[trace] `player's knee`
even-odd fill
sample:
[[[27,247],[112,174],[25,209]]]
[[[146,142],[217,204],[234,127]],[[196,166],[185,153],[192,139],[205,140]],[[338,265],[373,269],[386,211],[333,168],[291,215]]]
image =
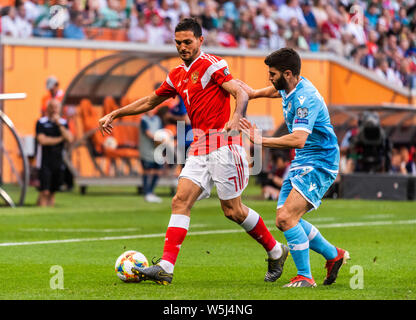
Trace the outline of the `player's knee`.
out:
[[[182,213],[183,211],[187,211],[191,209],[191,202],[189,198],[185,194],[181,193],[177,193],[172,199],[172,212],[177,213]]]
[[[276,213],[276,226],[279,230],[283,232],[289,229],[292,223],[292,219],[293,220],[288,210],[285,207],[279,208]]]
[[[221,206],[225,216],[226,217],[231,220],[238,223],[242,223],[244,220],[244,211],[242,207],[243,206],[237,206],[230,204],[226,203],[222,203]]]

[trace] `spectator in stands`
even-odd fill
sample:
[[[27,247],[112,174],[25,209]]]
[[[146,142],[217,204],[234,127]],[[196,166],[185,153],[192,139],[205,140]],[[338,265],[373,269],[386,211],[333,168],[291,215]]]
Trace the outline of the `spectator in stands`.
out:
[[[151,45],[163,45],[164,43],[165,31],[165,26],[161,23],[161,19],[159,15],[158,14],[154,14],[151,16],[151,20],[150,24],[146,24],[146,31],[148,36],[147,43]]]
[[[387,58],[389,66],[405,86],[413,87],[416,74],[416,7],[412,1],[387,1],[372,0],[365,2],[345,0],[221,0],[209,0],[205,1],[189,0],[130,0],[126,2],[117,0],[71,0],[68,6],[68,0],[57,0],[56,3],[62,7],[67,14],[68,8],[81,13],[83,17],[82,26],[90,27],[128,28],[127,37],[130,41],[147,42],[153,45],[161,45],[171,41],[170,31],[179,19],[192,15],[201,21],[206,45],[271,50],[287,45],[307,51],[329,51],[356,62],[369,69],[375,69],[375,60],[383,56]],[[49,6],[37,4],[39,0],[26,0],[24,4],[26,20],[32,23],[34,36],[51,37],[59,36],[61,32],[55,32],[59,26],[50,26]],[[14,22],[7,15],[2,18],[4,26],[2,34],[16,34]],[[86,31],[87,36],[93,39],[98,33]],[[13,16],[13,10],[3,8],[3,14],[8,13]],[[410,56],[409,67],[402,60]],[[362,6],[362,11],[351,6]],[[65,20],[61,25],[67,28]],[[79,32],[77,38],[83,37]],[[410,75],[405,73],[410,70]]]
[[[61,103],[55,99],[50,99],[47,104],[46,115],[38,120],[36,126],[36,139],[39,146],[37,156],[38,162],[40,186],[39,187],[39,195],[37,204],[40,206],[54,206],[55,202],[55,194],[60,188],[63,181],[63,176],[65,168],[63,160],[64,143],[72,143],[73,137],[68,128],[67,121],[60,117]]]
[[[282,20],[286,22],[293,18],[296,18],[299,24],[303,25],[307,24],[298,0],[286,0],[286,3],[281,6],[277,14],[277,18]]]
[[[301,6],[305,20],[309,28],[313,29],[315,33],[318,26],[318,25],[315,17],[312,10],[312,4],[311,0],[305,0],[302,4]]]
[[[388,62],[387,58],[383,57],[381,57],[377,62],[377,66],[375,70],[376,74],[383,79],[386,80],[391,83],[402,86],[402,84],[400,80],[392,68],[390,68]]]
[[[82,40],[86,38],[86,36],[83,27],[83,16],[81,12],[80,12],[75,11],[70,14],[72,15],[70,23],[66,26],[63,32],[64,39],[65,38]]]
[[[128,37],[130,41],[145,43],[148,41],[148,35],[145,22],[145,18],[143,14],[142,13],[138,13],[134,8],[133,10],[130,17],[130,21],[128,33]]]
[[[226,19],[228,20],[224,21],[223,27],[219,31],[217,35],[217,40],[220,45],[226,47],[238,47],[238,43],[235,37],[234,36],[234,24],[232,20]]]
[[[107,2],[107,6],[101,7],[100,6],[99,15],[99,23],[98,21],[99,26],[111,28],[119,28],[126,24],[123,16],[121,12],[120,4],[118,0],[108,0]]]
[[[389,171],[390,173],[401,174],[407,174],[407,168],[406,170],[407,161],[404,161],[401,153],[397,148],[393,148],[392,153],[390,170]]]
[[[25,19],[29,22],[33,25],[33,24],[36,20],[41,14],[43,10],[43,6],[39,3],[41,1],[37,0],[27,0],[23,2],[22,2],[25,8],[26,14]]]
[[[163,128],[162,121],[159,116],[151,112],[147,112],[141,117],[140,132],[140,156],[143,169],[143,190],[145,201],[154,203],[158,203],[162,202],[162,199],[155,195],[154,191],[162,169],[162,165],[156,162],[154,157],[155,147],[162,142],[160,141],[156,141],[154,136],[157,131]]]
[[[365,12],[365,17],[368,19],[370,28],[375,29],[377,25],[380,13],[379,11],[378,4],[375,2],[371,2]]]
[[[4,35],[14,37],[16,38],[19,37],[19,31],[17,21],[16,7],[10,6],[4,8],[3,12],[5,12],[5,15],[1,17],[1,34]]]
[[[327,6],[328,8],[327,0],[314,0],[314,4],[312,8],[312,12],[314,16],[318,26],[318,28],[321,28],[322,24],[326,21],[328,20]]]
[[[24,38],[31,37],[33,32],[33,28],[31,23],[27,20],[26,15],[27,10],[23,2],[16,2],[16,8],[17,12],[16,21],[19,37]]]

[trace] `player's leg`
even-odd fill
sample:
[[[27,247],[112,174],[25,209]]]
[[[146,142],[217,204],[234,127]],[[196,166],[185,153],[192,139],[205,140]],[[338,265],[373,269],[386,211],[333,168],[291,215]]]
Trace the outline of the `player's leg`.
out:
[[[288,253],[287,248],[278,243],[269,231],[260,215],[254,210],[244,205],[241,200],[241,194],[248,184],[249,170],[244,149],[240,145],[224,146],[216,151],[211,156],[210,170],[214,182],[216,186],[222,209],[226,217],[237,223],[254,239],[264,247],[269,257],[269,272],[266,274],[265,281],[275,281],[280,277],[283,269],[283,265]]]
[[[142,280],[151,280],[161,284],[167,284],[171,283],[173,276],[173,271],[180,248],[186,236],[189,226],[191,209],[196,201],[209,196],[212,184],[206,164],[207,156],[191,156],[186,161],[186,163],[180,175],[176,194],[172,200],[172,215],[166,232],[165,243],[162,257],[160,262],[153,266],[146,268],[133,268],[132,271],[136,274],[140,276]]]
[[[312,277],[309,256],[309,242],[306,234],[299,222],[302,216],[312,208],[312,206],[296,189],[292,188],[283,206],[276,210],[276,225],[283,233],[286,239],[292,256],[298,271],[296,276],[285,286],[292,287],[311,287],[316,286],[316,284]]]
[[[261,216],[257,212],[243,204],[240,196],[236,198],[227,200],[220,200],[222,209],[226,217],[237,223],[256,241],[263,246],[268,256],[268,270],[265,276],[264,280],[268,282],[273,282],[280,278],[283,271],[283,267],[289,252],[288,248],[275,239],[266,226]]]
[[[324,280],[323,285],[329,285],[334,283],[338,275],[338,273],[341,267],[350,257],[349,252],[344,250],[345,249],[338,248],[333,245],[325,239],[317,228],[307,221],[301,218],[300,222],[308,237],[309,241],[310,249],[320,254],[327,260],[325,266],[327,270],[327,274]]]
[[[48,206],[49,201],[49,197],[51,186],[52,178],[52,174],[50,169],[46,167],[41,167],[39,171],[39,193],[37,202],[38,206],[44,207]]]

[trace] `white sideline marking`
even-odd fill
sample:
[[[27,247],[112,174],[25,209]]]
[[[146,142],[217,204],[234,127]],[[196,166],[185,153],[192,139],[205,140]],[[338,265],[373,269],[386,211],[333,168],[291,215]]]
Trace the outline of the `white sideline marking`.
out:
[[[127,232],[138,231],[141,229],[139,228],[130,228],[108,229],[86,228],[56,228],[58,229],[50,228],[21,228],[23,229],[19,229],[19,231],[28,232],[45,232],[68,233],[68,232],[75,233],[108,233]],[[200,228],[205,227],[208,225],[204,224],[195,224],[190,226],[190,228]]]
[[[99,229],[85,228],[81,228],[77,229],[77,228],[68,229],[62,228],[63,229],[37,228],[28,228],[26,229],[19,229],[19,231],[30,232],[55,232],[59,233],[70,232],[76,233],[77,232],[83,233],[81,232],[101,232],[105,233],[118,232],[124,232],[137,231],[141,229],[137,228],[131,228],[111,229]]]
[[[0,243],[0,247],[22,246],[29,245],[46,244],[69,243],[83,242],[116,240],[137,239],[165,237],[165,233],[155,233],[157,234],[134,235],[118,236],[108,237],[86,238],[55,240],[36,241],[26,242],[22,242]],[[416,224],[416,219],[414,220],[408,220],[386,221],[362,222],[336,223],[332,224],[328,224],[316,225],[316,227],[321,228],[335,228],[350,227],[373,226],[383,225],[402,224]],[[241,229],[212,230],[191,232],[187,232],[189,236],[194,235],[202,235],[221,234],[234,233],[245,232],[245,230],[241,228]]]

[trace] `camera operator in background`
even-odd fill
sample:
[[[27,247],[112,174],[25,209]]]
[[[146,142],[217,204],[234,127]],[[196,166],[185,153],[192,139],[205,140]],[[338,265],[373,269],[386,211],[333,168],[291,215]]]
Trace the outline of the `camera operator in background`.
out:
[[[373,112],[364,112],[360,118],[358,126],[358,134],[351,139],[351,153],[356,155],[355,172],[388,172],[391,160],[391,144],[384,130],[381,126],[378,114]]]
[[[46,115],[38,120],[36,124],[36,138],[38,145],[37,160],[37,164],[39,169],[39,181],[40,179],[38,206],[54,206],[55,202],[55,192],[59,190],[62,183],[65,166],[63,159],[64,144],[73,142],[73,137],[68,128],[67,121],[60,117],[61,109],[61,103],[56,99],[50,99],[47,104],[46,111]]]

